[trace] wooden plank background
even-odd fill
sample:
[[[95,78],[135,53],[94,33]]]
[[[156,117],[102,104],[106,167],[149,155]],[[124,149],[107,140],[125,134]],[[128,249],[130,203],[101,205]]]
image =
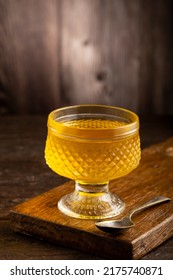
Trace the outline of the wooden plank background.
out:
[[[47,113],[51,110],[60,106],[87,103],[99,103],[125,107],[135,111],[140,114],[173,114],[173,34],[172,30],[173,24],[173,1],[169,0],[73,0],[29,0],[5,0],[0,0],[0,114],[32,114]]]

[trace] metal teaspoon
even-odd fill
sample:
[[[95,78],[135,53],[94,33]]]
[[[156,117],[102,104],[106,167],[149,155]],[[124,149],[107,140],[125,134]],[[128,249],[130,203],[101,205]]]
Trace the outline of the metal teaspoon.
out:
[[[107,232],[111,232],[115,229],[126,229],[134,226],[134,224],[131,218],[136,213],[140,211],[148,208],[155,205],[163,202],[170,201],[171,199],[167,197],[161,196],[156,196],[147,202],[135,208],[127,215],[122,219],[121,220],[117,220],[99,221],[94,224],[101,230]]]

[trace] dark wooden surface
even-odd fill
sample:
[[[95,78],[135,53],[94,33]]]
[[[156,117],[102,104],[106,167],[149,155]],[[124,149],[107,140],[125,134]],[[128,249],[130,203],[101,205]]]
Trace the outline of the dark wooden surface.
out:
[[[173,0],[167,0],[55,0],[21,0],[0,0],[0,114],[46,113],[59,106],[72,104],[91,103],[102,103],[125,107],[140,113],[147,114],[152,112],[156,114],[173,113],[173,34],[172,30],[173,22]]]
[[[0,259],[98,259],[98,257],[90,254],[86,254],[79,251],[66,248],[62,246],[56,246],[48,242],[42,241],[13,232],[9,225],[9,210],[14,206],[37,195],[49,190],[54,187],[61,184],[67,180],[54,174],[46,165],[44,159],[44,147],[47,133],[46,124],[47,121],[45,117],[37,117],[27,116],[19,117],[1,117],[0,120],[0,205]],[[173,117],[160,117],[152,120],[141,120],[141,139],[143,148],[155,143],[162,141],[173,135]],[[173,240],[172,238],[142,258],[144,259],[173,259]]]

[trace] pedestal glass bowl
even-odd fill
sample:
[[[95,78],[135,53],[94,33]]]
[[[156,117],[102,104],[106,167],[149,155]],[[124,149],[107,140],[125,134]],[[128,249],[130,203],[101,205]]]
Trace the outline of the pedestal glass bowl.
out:
[[[109,190],[109,181],[126,175],[138,166],[140,159],[141,149],[140,151],[139,123],[138,116],[132,112],[121,108],[99,105],[80,105],[61,108],[51,112],[48,117],[48,134],[46,143],[45,154],[46,161],[50,168],[58,174],[73,180],[75,180],[74,191],[62,197],[58,203],[58,207],[60,211],[69,216],[86,219],[100,219],[112,217],[118,215],[124,210],[125,204],[116,194],[112,194]]]

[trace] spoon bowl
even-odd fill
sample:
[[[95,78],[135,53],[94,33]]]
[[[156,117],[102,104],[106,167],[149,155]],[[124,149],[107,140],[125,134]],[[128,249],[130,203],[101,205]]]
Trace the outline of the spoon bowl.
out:
[[[157,204],[164,203],[162,202],[170,201],[171,199],[167,197],[161,196],[156,196],[147,202],[135,208],[127,215],[122,219],[121,220],[117,220],[99,221],[94,224],[101,230],[107,232],[111,232],[118,229],[126,229],[130,228],[134,226],[134,224],[132,220],[132,216],[136,213],[138,212],[146,209]]]

